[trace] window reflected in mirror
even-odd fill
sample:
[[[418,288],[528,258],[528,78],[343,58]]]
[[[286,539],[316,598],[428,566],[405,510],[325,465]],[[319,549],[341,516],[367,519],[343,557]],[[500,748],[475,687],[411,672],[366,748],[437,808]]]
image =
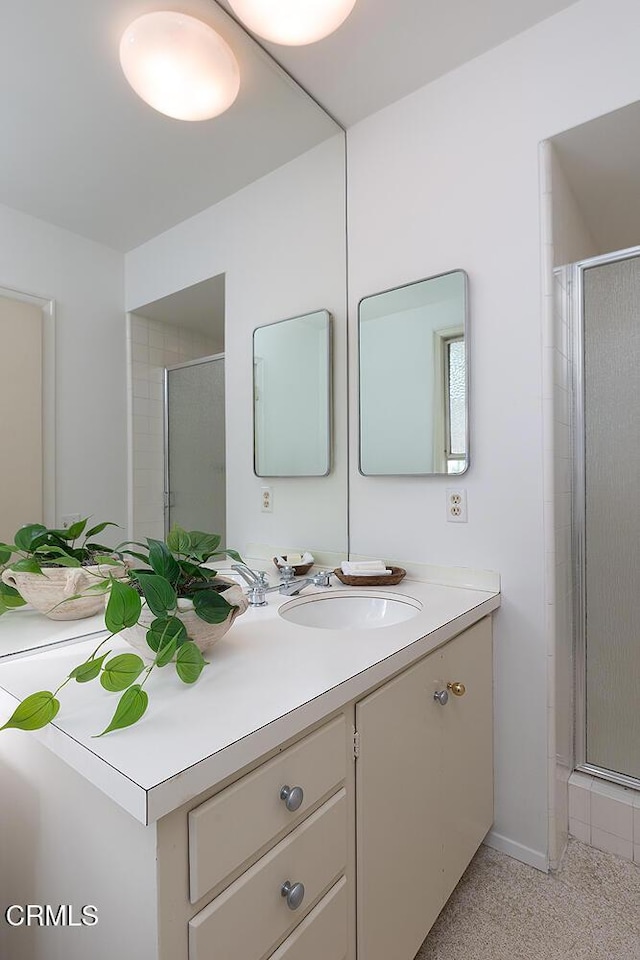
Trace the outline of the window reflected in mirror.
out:
[[[359,304],[359,417],[360,433],[359,465],[362,475],[405,475],[462,474],[468,467],[468,353],[467,274],[457,270],[364,298]]]
[[[326,476],[331,469],[331,316],[327,310],[316,312],[257,328],[253,336],[254,401],[254,470],[258,477],[276,477]]]

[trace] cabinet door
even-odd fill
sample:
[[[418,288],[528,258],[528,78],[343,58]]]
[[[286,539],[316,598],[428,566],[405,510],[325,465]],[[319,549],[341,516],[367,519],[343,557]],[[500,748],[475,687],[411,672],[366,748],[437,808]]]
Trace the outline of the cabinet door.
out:
[[[433,702],[434,680],[441,673],[439,653],[434,653],[388,683],[356,705],[356,722],[360,737],[360,754],[356,764],[357,818],[357,846],[358,954],[367,960],[403,960],[414,956],[442,906],[441,864],[442,860],[441,763],[441,719]]]
[[[491,618],[485,618],[447,644],[442,651],[442,676],[444,684],[464,683],[465,693],[459,697],[449,689],[449,700],[441,710],[444,758],[441,782],[443,787],[442,832],[444,847],[444,899],[448,898],[493,822],[493,765],[492,742],[493,711],[492,700],[492,649]]]

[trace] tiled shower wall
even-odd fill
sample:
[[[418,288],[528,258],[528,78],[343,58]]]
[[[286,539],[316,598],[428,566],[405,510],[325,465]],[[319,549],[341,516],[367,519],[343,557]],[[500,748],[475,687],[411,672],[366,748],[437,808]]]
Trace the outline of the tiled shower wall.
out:
[[[163,377],[165,368],[223,351],[223,345],[197,331],[144,318],[131,313],[128,333],[131,365],[132,443],[132,535],[134,539],[160,538],[164,537],[164,449],[163,426]]]

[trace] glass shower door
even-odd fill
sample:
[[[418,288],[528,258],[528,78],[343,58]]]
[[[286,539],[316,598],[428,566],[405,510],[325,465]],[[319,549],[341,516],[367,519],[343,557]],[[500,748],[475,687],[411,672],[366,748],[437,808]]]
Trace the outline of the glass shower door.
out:
[[[603,258],[581,265],[583,348],[584,481],[583,616],[586,709],[584,754],[587,765],[640,781],[640,713],[638,692],[640,688],[640,257],[626,252],[615,258]]]
[[[220,354],[167,369],[165,383],[165,528],[167,532],[176,524],[188,530],[198,530],[220,534],[224,545],[226,534],[225,416],[224,354]]]

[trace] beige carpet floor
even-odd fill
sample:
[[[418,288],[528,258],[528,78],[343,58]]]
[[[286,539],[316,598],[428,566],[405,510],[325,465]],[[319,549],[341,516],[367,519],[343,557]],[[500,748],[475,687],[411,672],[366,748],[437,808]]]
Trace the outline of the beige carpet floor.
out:
[[[490,848],[481,847],[418,953],[416,960],[576,960],[640,960],[640,867],[572,840],[569,845],[561,870],[554,874],[544,874]]]

